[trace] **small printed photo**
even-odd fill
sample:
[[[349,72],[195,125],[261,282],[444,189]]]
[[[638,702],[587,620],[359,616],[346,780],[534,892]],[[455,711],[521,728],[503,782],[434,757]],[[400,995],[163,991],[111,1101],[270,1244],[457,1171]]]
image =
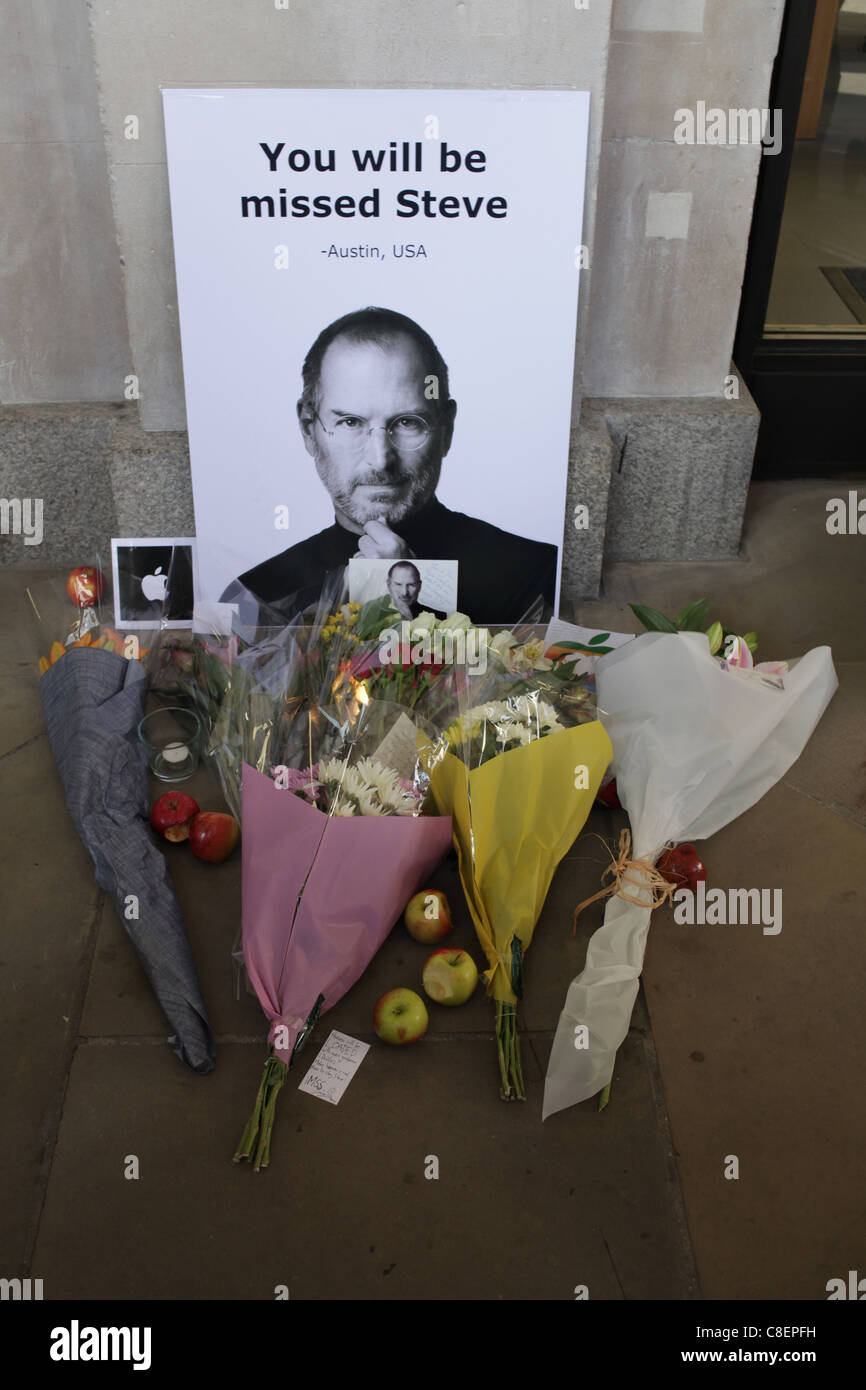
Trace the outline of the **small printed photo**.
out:
[[[437,617],[445,617],[457,610],[458,560],[420,559],[384,560],[359,557],[348,560],[349,602],[363,603],[389,594],[399,615],[405,619],[415,618],[423,611],[431,612]]]
[[[115,627],[129,629],[146,628],[163,623],[179,628],[191,628],[193,616],[193,552],[194,538],[112,538],[112,562]]]

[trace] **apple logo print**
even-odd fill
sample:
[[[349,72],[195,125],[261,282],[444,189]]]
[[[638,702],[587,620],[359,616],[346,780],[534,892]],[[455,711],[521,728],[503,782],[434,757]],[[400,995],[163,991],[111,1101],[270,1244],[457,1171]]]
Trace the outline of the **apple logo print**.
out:
[[[162,565],[156,567],[154,572],[145,576],[141,582],[142,595],[149,601],[163,602],[166,594],[167,576],[162,573]]]

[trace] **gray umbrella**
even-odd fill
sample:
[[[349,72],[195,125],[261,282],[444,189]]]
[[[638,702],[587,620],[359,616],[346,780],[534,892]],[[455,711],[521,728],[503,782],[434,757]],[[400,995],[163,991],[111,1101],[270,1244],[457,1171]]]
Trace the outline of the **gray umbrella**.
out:
[[[177,897],[165,861],[156,844],[149,823],[147,758],[136,729],[144,714],[148,677],[140,663],[101,649],[71,648],[40,678],[39,689],[50,744],[64,788],[67,805],[79,835],[94,860],[96,882],[114,901],[121,919],[174,1034],[169,1040],[178,1058],[202,1075],[213,1070],[215,1045]],[[127,916],[131,895],[137,899],[137,918]]]

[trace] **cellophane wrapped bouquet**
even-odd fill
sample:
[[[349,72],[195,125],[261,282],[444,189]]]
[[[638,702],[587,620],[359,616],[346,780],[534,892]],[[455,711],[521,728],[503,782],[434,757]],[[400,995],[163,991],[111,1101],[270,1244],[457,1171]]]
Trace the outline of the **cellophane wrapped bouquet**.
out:
[[[524,988],[526,955],[555,870],[583,827],[611,757],[610,740],[596,717],[592,676],[577,676],[570,661],[544,655],[547,648],[542,628],[498,632],[489,638],[485,661],[468,668],[459,693],[459,711],[429,755],[430,786],[439,811],[452,816],[462,884],[478,938],[489,964],[484,978],[496,1007],[496,1034],[502,1099],[525,1099],[516,1010]]]
[[[442,734],[419,713],[420,698],[443,673],[420,674],[419,698],[400,703],[383,696],[399,694],[400,675],[375,661],[379,648],[378,616],[363,639],[357,630],[359,609],[322,610],[311,624],[262,633],[249,643],[227,640],[219,653],[201,648],[187,675],[211,710],[208,755],[242,824],[242,945],[245,970],[269,1022],[268,1053],[255,1104],[235,1153],[235,1161],[250,1160],[256,1171],[268,1166],[276,1100],[291,1065],[316,1022],[358,980],[400,916],[409,898],[425,883],[451,845],[451,817],[438,813],[429,793],[429,776],[419,753]],[[200,681],[213,682],[213,659],[219,660],[225,673],[205,692]]]

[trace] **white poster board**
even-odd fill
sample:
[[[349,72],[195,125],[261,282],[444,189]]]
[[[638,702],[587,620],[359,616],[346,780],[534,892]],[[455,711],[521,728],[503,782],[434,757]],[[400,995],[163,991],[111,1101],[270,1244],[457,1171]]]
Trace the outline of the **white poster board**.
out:
[[[237,577],[253,570],[270,601],[282,586],[353,556],[458,559],[458,601],[476,622],[515,620],[541,569],[551,570],[548,600],[558,600],[572,393],[589,103],[588,92],[281,90],[228,88],[163,90],[171,203],[196,523],[197,599],[219,600]],[[370,305],[405,316],[432,338],[448,372],[448,398],[431,396],[429,352],[379,323],[377,341],[363,341],[366,320],[322,358],[302,431],[298,410],[304,359],[323,328]],[[331,501],[349,472],[346,436],[355,431],[350,461],[363,478],[341,494],[352,514]],[[413,493],[408,474],[423,458],[427,472]],[[370,362],[380,362],[383,383],[368,384]],[[403,389],[414,370],[415,390]]]

